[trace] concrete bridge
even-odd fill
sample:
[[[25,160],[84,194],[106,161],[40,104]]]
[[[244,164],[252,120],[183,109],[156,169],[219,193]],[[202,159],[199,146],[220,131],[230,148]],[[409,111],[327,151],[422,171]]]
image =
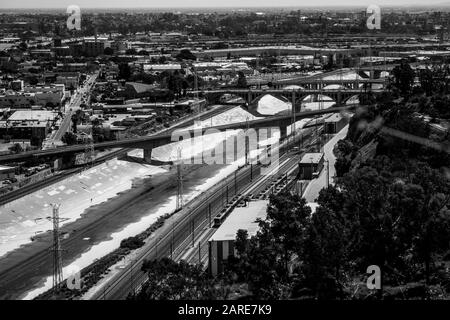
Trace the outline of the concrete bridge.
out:
[[[282,74],[280,75],[262,75],[259,79],[259,76],[247,77],[247,84],[250,86],[257,86],[270,84],[272,89],[281,89],[289,85],[298,85],[306,89],[320,89],[330,85],[339,85],[349,89],[357,89],[361,86],[368,86],[371,84],[380,84],[385,85],[386,81],[387,80],[380,78],[382,70],[373,70],[373,75],[371,79],[361,70],[357,71],[359,76],[365,78],[363,79],[339,79],[339,69],[338,71],[323,74],[319,74],[305,77],[304,75],[295,75],[287,77]],[[333,76],[332,75],[338,77],[335,79],[321,79],[325,77]],[[348,71],[352,71],[350,68]]]
[[[318,79],[282,79],[272,83],[272,88],[277,89],[281,89],[288,85],[298,85],[305,89],[315,90],[319,89],[323,89],[331,85],[339,85],[343,89],[358,89],[362,86],[363,87],[369,87],[373,84],[380,84],[384,86],[386,84],[386,80],[382,79],[334,79],[330,80]]]
[[[101,150],[111,148],[139,148],[144,150],[144,157],[147,162],[152,162],[151,153],[153,149],[174,142],[174,137],[184,137],[181,140],[201,134],[208,134],[220,131],[243,129],[247,129],[251,128],[258,130],[261,128],[280,131],[280,139],[287,137],[287,128],[293,123],[293,113],[288,115],[268,117],[267,118],[244,122],[232,123],[224,125],[194,129],[180,129],[167,132],[167,133],[128,139],[98,143],[94,144],[94,150]],[[86,145],[76,145],[47,150],[33,151],[12,155],[0,156],[0,163],[7,163],[25,161],[36,158],[42,158],[49,161],[60,158],[65,159],[66,162],[73,161],[76,153],[85,152]],[[296,121],[306,118],[312,118],[319,115],[335,113],[355,109],[360,106],[354,105],[345,107],[333,107],[326,109],[312,111],[296,112],[295,117]]]
[[[337,89],[258,89],[226,89],[202,91],[189,91],[187,95],[194,95],[198,94],[200,96],[205,97],[209,104],[213,104],[220,103],[220,98],[226,94],[240,97],[249,105],[256,101],[261,97],[267,94],[280,97],[280,96],[290,100],[293,104],[297,111],[305,98],[311,95],[315,96],[322,95],[327,96],[334,100],[338,106],[343,105],[351,98],[369,94],[369,93],[376,94],[382,93],[385,89],[350,89],[341,88]]]

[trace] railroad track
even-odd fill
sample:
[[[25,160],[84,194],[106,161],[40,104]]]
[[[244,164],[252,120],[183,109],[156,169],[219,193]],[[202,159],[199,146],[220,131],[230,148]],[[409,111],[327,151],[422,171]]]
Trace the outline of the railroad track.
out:
[[[91,300],[102,299],[125,299],[130,292],[134,292],[140,288],[147,278],[146,274],[140,270],[142,263],[148,259],[160,259],[164,257],[171,257],[179,261],[187,247],[191,245],[195,248],[195,243],[197,239],[203,235],[202,231],[212,226],[213,217],[226,205],[228,201],[224,201],[226,193],[229,197],[232,190],[234,195],[243,196],[242,192],[247,195],[252,189],[254,183],[264,190],[264,185],[260,181],[268,180],[267,176],[260,177],[253,183],[251,177],[258,177],[261,169],[261,165],[256,165],[242,168],[239,176],[233,179],[227,178],[224,186],[217,187],[207,196],[196,200],[199,202],[198,206],[191,204],[194,208],[191,211],[188,204],[187,211],[177,223],[176,226],[173,225],[165,231],[164,235],[156,239],[150,241],[142,248],[143,252],[134,260],[132,264],[110,280],[110,285],[104,285],[103,290],[100,290],[92,296]],[[280,155],[281,170],[290,170],[297,165],[297,159],[285,160],[289,157],[286,153],[288,146],[281,145],[280,148]],[[306,142],[315,140],[311,137],[313,133],[311,131],[309,136],[305,138]],[[204,249],[200,249],[200,256],[204,255]],[[225,187],[227,191],[223,191]]]
[[[42,268],[51,268],[52,262],[52,257],[48,250],[51,244],[45,240],[39,239],[35,242],[41,242],[42,244],[37,252],[18,263],[3,270],[0,275],[0,299],[19,298],[20,294],[27,291],[26,287],[31,279],[38,277],[42,277]],[[93,232],[98,226],[108,222],[109,220],[122,213],[129,205],[129,203],[125,203],[101,217],[82,229],[78,230],[67,239],[63,239],[61,244],[68,252],[77,252],[83,244],[80,239],[91,237]],[[66,178],[71,175],[85,170],[85,167],[78,167],[66,172],[47,183],[47,185]],[[131,149],[121,149],[109,154],[98,158],[95,162],[99,163],[118,156],[129,151]],[[38,185],[30,186],[28,190],[23,190],[19,197],[38,189],[42,188],[45,184],[44,182]],[[161,185],[155,188],[152,192],[158,192],[163,193],[166,188],[174,187],[175,179],[171,184]],[[148,190],[143,192],[133,199],[134,203],[148,198]],[[73,229],[70,225],[61,227],[62,232]],[[223,108],[216,108],[213,113],[219,113],[223,112]],[[209,118],[212,115],[208,114],[203,116]],[[178,124],[180,126],[185,124]],[[11,284],[16,283],[16,285]]]

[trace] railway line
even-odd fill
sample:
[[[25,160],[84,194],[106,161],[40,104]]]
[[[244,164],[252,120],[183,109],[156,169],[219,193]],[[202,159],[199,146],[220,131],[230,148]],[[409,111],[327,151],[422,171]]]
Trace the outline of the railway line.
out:
[[[0,299],[9,299],[20,298],[23,293],[29,290],[30,285],[34,285],[37,278],[42,278],[44,274],[51,274],[52,256],[49,250],[51,246],[50,234],[46,234],[40,235],[34,243],[33,253],[24,255],[20,255],[20,260],[15,263],[5,263],[0,269]],[[96,233],[95,230],[107,223],[111,223],[116,216],[118,217],[130,204],[130,202],[126,202],[107,213],[95,219],[86,226],[79,229],[69,224],[61,227],[61,232],[65,232],[70,234],[69,238],[62,240],[61,244],[65,251],[74,254],[86,249],[87,243],[82,238],[94,238]],[[3,204],[23,196],[51,184],[62,180],[85,169],[84,165],[80,167],[71,169],[61,174],[38,183],[28,186],[13,195],[1,198]],[[136,202],[142,201],[149,197],[148,191],[162,194],[168,188],[173,188],[177,182],[171,181],[170,183],[159,185],[138,195],[129,201]],[[100,163],[121,155],[131,150],[127,148],[115,151],[109,154],[96,159],[93,163]],[[202,120],[229,109],[234,106],[226,106],[222,108],[213,109],[199,117]],[[190,123],[194,121],[193,119],[186,119],[181,123],[165,130],[172,130]]]
[[[127,298],[128,294],[139,289],[145,281],[147,276],[140,268],[143,262],[148,259],[160,259],[164,257],[172,257],[176,262],[185,257],[186,252],[193,248],[189,258],[189,252],[186,260],[192,260],[195,255],[195,244],[200,238],[208,239],[208,235],[212,233],[213,220],[220,212],[222,208],[226,207],[231,199],[236,196],[240,199],[245,195],[266,190],[267,185],[272,182],[271,175],[261,175],[261,164],[243,167],[235,173],[225,179],[223,183],[213,188],[208,194],[195,199],[184,208],[180,219],[176,223],[166,227],[163,234],[159,237],[150,239],[144,246],[136,259],[128,266],[115,276],[91,297],[92,300],[101,299],[118,300]],[[279,167],[275,169],[279,172],[290,172],[297,164],[298,159],[286,152],[290,144],[284,143],[280,145],[280,152]],[[318,138],[313,136],[316,131],[310,130],[308,136],[304,138],[304,143],[311,144]],[[200,256],[205,255],[205,248],[200,247]]]

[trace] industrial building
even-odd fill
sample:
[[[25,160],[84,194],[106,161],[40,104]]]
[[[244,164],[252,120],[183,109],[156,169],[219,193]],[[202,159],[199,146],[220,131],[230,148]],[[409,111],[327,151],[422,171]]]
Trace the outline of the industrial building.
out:
[[[0,121],[0,137],[7,136],[11,136],[15,139],[23,139],[30,140],[32,145],[40,146],[43,141],[49,133],[55,119],[58,113],[44,110],[24,110],[15,112],[6,120]]]
[[[214,276],[221,273],[223,271],[224,265],[229,256],[234,256],[235,253],[234,244],[238,230],[247,230],[249,238],[255,235],[259,229],[258,219],[264,220],[267,215],[267,210],[268,200],[249,201],[246,207],[236,207],[230,214],[209,240],[209,272]]]
[[[324,132],[327,134],[335,134],[337,133],[344,128],[347,123],[347,119],[337,112],[336,114],[332,114],[332,115],[325,119]]]
[[[305,153],[299,163],[299,172],[303,180],[310,180],[318,177],[323,167],[324,163],[324,153]]]

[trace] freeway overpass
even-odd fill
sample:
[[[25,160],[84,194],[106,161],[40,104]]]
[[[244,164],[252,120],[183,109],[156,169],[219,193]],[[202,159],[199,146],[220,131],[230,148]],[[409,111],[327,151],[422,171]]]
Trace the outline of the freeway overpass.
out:
[[[220,131],[244,129],[252,128],[257,130],[263,128],[276,128],[280,133],[280,138],[287,137],[287,127],[292,124],[293,114],[276,116],[250,121],[233,123],[217,126],[192,129],[180,129],[157,135],[126,139],[118,141],[113,141],[98,143],[94,144],[94,149],[121,148],[135,148],[144,150],[144,157],[146,161],[151,162],[151,155],[152,149],[177,141],[179,137],[193,137],[193,134],[208,134]],[[85,145],[73,145],[54,149],[25,152],[20,154],[0,156],[0,163],[7,163],[24,161],[36,158],[43,158],[48,160],[66,157],[72,157],[77,153],[85,152]],[[327,114],[336,113],[356,109],[358,105],[341,107],[333,107],[326,109],[311,111],[296,112],[295,116],[296,120]],[[178,138],[173,141],[173,137]]]

